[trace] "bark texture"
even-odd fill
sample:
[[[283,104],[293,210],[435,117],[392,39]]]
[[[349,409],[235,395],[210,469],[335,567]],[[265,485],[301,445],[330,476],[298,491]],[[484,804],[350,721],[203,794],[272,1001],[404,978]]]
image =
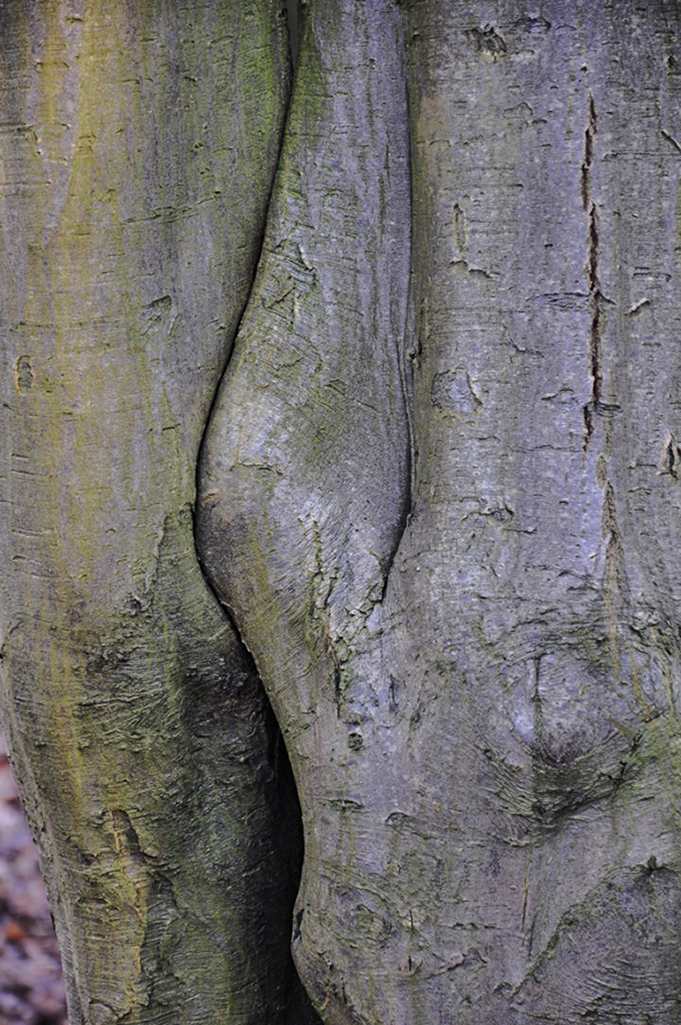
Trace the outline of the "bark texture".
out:
[[[670,1023],[679,1021],[681,730],[679,720],[679,337],[680,11],[672,1],[608,3],[431,0],[400,5],[388,2],[310,3],[290,121],[263,258],[203,449],[198,530],[203,561],[255,658],[289,746],[303,807],[306,857],[292,946],[303,978],[327,1025],[547,1022]],[[407,122],[411,134],[412,318],[406,317],[408,213],[405,151]],[[411,347],[413,413],[405,402],[404,335]],[[409,495],[409,423],[413,420],[413,491]],[[401,53],[408,54],[408,109]]]
[[[386,579],[407,511],[409,455],[403,347],[409,263],[409,186],[404,49],[399,12],[392,2],[323,1],[308,7],[287,131],[259,270],[232,359],[222,383],[203,450],[198,518],[199,552],[215,586],[234,615],[266,685],[291,752],[305,823],[306,859],[292,948],[300,972],[325,1021],[346,1020],[346,965],[358,967],[353,984],[369,992],[376,983],[376,941],[366,928],[375,911],[366,906],[367,923],[358,929],[367,882],[364,849],[374,850],[367,797],[352,774],[370,767],[377,783],[376,800],[384,801],[383,764],[364,752],[374,720],[373,683],[356,667],[382,599]],[[360,852],[360,864],[348,863],[349,848]]]
[[[2,504],[2,704],[27,807],[41,845],[69,979],[72,1024],[311,1021],[311,1012],[294,989],[286,947],[298,840],[290,785],[255,670],[261,675],[287,743],[302,806],[306,856],[291,938],[297,967],[326,1025],[670,1024],[679,1022],[681,729],[679,724],[681,211],[681,13],[675,0],[582,3],[577,0],[311,0],[305,5],[298,68],[280,156],[289,67],[282,11],[267,0],[216,0],[185,9],[169,3],[0,2],[0,321],[3,359]],[[195,468],[201,444],[196,530],[201,562],[248,648],[248,654],[203,579],[192,545]],[[250,288],[250,296],[204,438],[204,425]],[[258,271],[254,270],[276,162],[278,169]]]
[[[186,6],[167,2],[53,0],[38,4],[8,0],[0,5],[0,319],[3,387],[0,480],[2,567],[2,708],[24,804],[39,844],[65,966],[71,1025],[308,1021],[287,948],[300,845],[292,784],[269,709],[251,660],[202,575],[195,553],[192,516],[197,454],[213,394],[231,347],[257,258],[287,104],[289,61],[284,5],[264,0],[214,0]]]

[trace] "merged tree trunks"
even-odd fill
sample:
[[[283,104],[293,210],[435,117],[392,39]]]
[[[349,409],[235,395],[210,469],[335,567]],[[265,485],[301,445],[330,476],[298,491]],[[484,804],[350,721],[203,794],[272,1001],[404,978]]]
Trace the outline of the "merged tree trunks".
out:
[[[260,264],[203,445],[196,530],[202,562],[252,654],[286,738],[302,804],[307,858],[292,931],[294,958],[327,1025],[373,1025],[674,1022],[679,1021],[681,732],[678,719],[681,471],[679,197],[681,148],[679,12],[675,4],[430,0],[309,0],[296,80]],[[41,845],[68,976],[72,1023],[306,1022],[312,1014],[295,989],[287,949],[298,839],[291,786],[253,663],[201,576],[192,535],[196,461],[214,393],[251,284],[283,127],[289,68],[282,11],[267,0],[223,0],[197,5],[0,2],[0,316],[3,366],[2,501],[2,703],[25,803]]]
[[[679,175],[681,168],[679,12],[673,3],[478,3],[438,0],[402,4],[406,40],[395,3],[319,0],[309,5],[288,132],[258,278],[210,424],[201,471],[198,537],[204,563],[255,658],[287,740],[303,806],[306,858],[293,947],[302,976],[326,1023],[406,1023],[677,1022],[679,1013],[681,732],[679,724],[679,359]],[[412,135],[413,491],[409,497],[409,411],[403,350],[409,221],[405,150],[407,121]],[[408,114],[401,53],[408,53]]]
[[[250,658],[202,576],[195,554],[192,515],[197,454],[213,395],[231,347],[257,258],[287,102],[289,62],[284,6],[264,0],[214,0],[197,4],[63,0],[32,4],[8,0],[0,5],[0,250],[3,407],[0,480],[2,567],[2,714],[27,813],[39,842],[66,971],[71,1025],[305,1021],[287,946],[300,845],[292,786],[271,714]]]

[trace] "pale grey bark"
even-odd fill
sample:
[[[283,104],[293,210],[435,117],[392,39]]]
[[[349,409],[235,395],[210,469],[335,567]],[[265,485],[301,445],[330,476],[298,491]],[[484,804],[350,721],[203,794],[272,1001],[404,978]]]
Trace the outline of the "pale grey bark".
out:
[[[679,755],[678,686],[679,370],[679,11],[674,4],[430,0],[404,4],[409,100],[406,114],[395,5],[320,2],[311,5],[286,149],[260,270],[204,447],[199,532],[204,562],[256,660],[287,739],[303,805],[306,857],[293,949],[303,978],[327,1023],[677,1022],[679,1018]],[[405,309],[383,297],[407,295],[407,277],[400,243],[409,230],[398,159],[408,116],[412,150],[413,490],[406,524],[408,411],[402,404],[399,328]],[[379,107],[390,163],[372,129]],[[338,135],[351,141],[337,157]],[[369,251],[374,276],[361,269]]]

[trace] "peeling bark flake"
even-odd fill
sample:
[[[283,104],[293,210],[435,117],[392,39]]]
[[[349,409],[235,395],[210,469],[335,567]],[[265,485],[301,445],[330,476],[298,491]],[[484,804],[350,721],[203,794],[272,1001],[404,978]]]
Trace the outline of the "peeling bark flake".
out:
[[[26,394],[34,387],[35,379],[31,358],[27,355],[21,355],[16,360],[14,366],[14,371],[15,387],[18,393],[22,395]]]

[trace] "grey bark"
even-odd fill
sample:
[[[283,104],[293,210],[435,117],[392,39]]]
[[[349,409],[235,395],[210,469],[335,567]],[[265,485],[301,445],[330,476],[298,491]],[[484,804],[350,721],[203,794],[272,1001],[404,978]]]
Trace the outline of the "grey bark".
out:
[[[305,4],[298,66],[280,154],[288,75],[282,12],[264,0],[192,8],[120,3],[115,20],[100,4],[0,5],[3,27],[2,323],[4,400],[2,703],[29,813],[42,846],[78,1022],[310,1021],[311,1011],[292,995],[286,948],[293,876],[282,827],[296,837],[293,803],[266,752],[275,742],[256,668],[284,734],[302,807],[306,857],[290,935],[297,968],[327,1025],[679,1022],[681,731],[679,727],[680,297],[681,12],[674,0],[588,4],[573,0],[312,0]],[[235,622],[241,641],[202,578],[193,545],[194,474],[202,442],[195,524],[201,566]],[[277,175],[257,271],[258,242],[275,167]],[[211,411],[212,397],[240,320],[237,340]],[[180,100],[178,129],[165,114]]]
[[[199,540],[205,564],[255,658],[287,740],[303,806],[306,856],[293,949],[301,975],[325,1021],[331,1023],[678,1022],[679,917],[678,524],[679,142],[678,10],[675,4],[485,3],[436,2],[404,4],[409,103],[405,106],[396,6],[386,3],[352,4],[313,4],[302,48],[289,136],[259,274],[210,426],[202,462]],[[407,495],[407,428],[400,341],[408,279],[401,248],[410,228],[400,154],[406,121],[412,138],[413,492]],[[321,56],[317,108],[302,103]],[[370,132],[379,108],[390,163]],[[341,131],[350,141],[339,161],[334,147]],[[361,269],[369,251],[375,277]]]
[[[283,748],[251,660],[201,574],[194,548],[192,516],[197,454],[208,412],[250,287],[280,143],[289,87],[289,59],[284,6],[264,0],[216,0],[198,5],[70,0],[37,4],[8,0],[0,5],[0,297],[2,392],[0,495],[2,714],[26,810],[40,848],[64,963],[71,1025],[309,1021],[287,947],[300,850],[296,800]]]

